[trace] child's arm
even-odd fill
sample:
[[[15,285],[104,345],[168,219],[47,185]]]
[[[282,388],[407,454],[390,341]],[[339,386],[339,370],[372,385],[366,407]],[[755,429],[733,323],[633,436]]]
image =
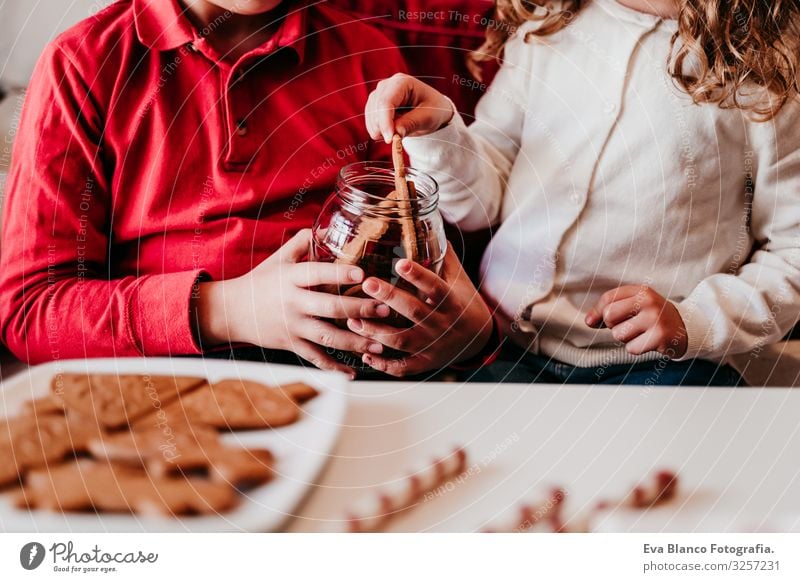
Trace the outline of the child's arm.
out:
[[[46,48],[32,77],[22,115],[6,190],[7,198],[4,209],[0,274],[0,315],[2,340],[18,358],[34,363],[56,359],[104,356],[131,356],[164,352],[193,353],[197,351],[189,329],[189,304],[191,290],[201,271],[108,280],[108,231],[110,227],[109,173],[105,168],[102,152],[103,114],[85,81],[59,46],[53,44]]]
[[[751,124],[749,141],[754,158],[754,190],[750,226],[757,248],[749,260],[730,273],[715,274],[705,278],[684,300],[675,303],[687,328],[688,348],[682,359],[699,357],[717,359],[762,348],[781,339],[797,322],[800,315],[800,133],[797,129],[800,119],[800,103],[791,99],[772,121]],[[731,249],[732,256],[738,249]],[[743,180],[747,178],[743,169]]]
[[[367,128],[373,138],[388,140],[394,132],[415,137],[403,141],[410,158],[412,166],[432,174],[440,186],[440,207],[445,217],[465,230],[476,230],[497,224],[508,178],[519,151],[527,106],[531,47],[520,40],[525,31],[520,31],[520,35],[509,41],[505,48],[504,63],[492,84],[477,106],[475,122],[468,128],[449,100],[436,90],[413,77],[397,75],[380,83],[369,99],[366,110]],[[462,90],[476,90],[474,80],[454,77],[453,81]]]
[[[628,351],[633,354],[657,351],[672,359],[704,358],[721,361],[729,356],[752,351],[756,355],[763,346],[778,341],[797,323],[800,312],[800,139],[796,130],[800,114],[800,105],[791,101],[772,122],[753,124],[749,142],[752,147],[753,165],[757,169],[753,178],[754,190],[750,228],[758,246],[747,264],[735,265],[731,272],[714,274],[702,280],[687,298],[676,302],[669,301],[646,285],[626,285],[605,293],[587,315],[586,323],[594,328],[603,324],[612,330],[614,338],[625,343]],[[745,249],[731,249],[731,254],[747,255]]]
[[[194,335],[198,328],[191,314],[192,302],[205,309],[200,325],[207,341],[259,341],[266,347],[292,349],[321,366],[346,370],[315,344],[368,351],[370,341],[314,318],[315,315],[337,318],[386,316],[388,309],[372,299],[342,298],[300,290],[305,284],[336,284],[349,275],[342,267],[315,264],[295,265],[300,247],[308,249],[308,231],[284,248],[282,255],[267,261],[235,282],[201,283],[202,269],[162,274],[115,277],[114,256],[109,256],[112,170],[107,167],[101,144],[105,113],[68,57],[54,44],[45,51],[32,79],[15,146],[4,212],[0,266],[0,330],[4,343],[20,358],[31,362],[84,357],[195,354],[201,351]],[[236,314],[246,313],[246,321],[221,322],[232,310],[215,309],[206,292],[228,283],[226,301],[237,306]],[[290,332],[294,341],[284,341]],[[287,292],[290,283],[297,289]]]

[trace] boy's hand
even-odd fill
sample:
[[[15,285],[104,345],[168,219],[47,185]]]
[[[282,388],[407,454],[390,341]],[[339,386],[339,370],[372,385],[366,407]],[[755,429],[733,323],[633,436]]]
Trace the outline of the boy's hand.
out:
[[[413,325],[408,328],[398,328],[374,319],[350,318],[348,322],[349,329],[386,346],[409,354],[404,358],[389,358],[371,354],[363,354],[363,363],[394,376],[406,376],[444,367],[450,364],[468,359],[478,353],[489,341],[493,328],[491,313],[463,269],[449,244],[440,277],[421,265],[405,259],[397,262],[396,269],[399,275],[418,289],[418,294],[407,292],[377,278],[368,278],[362,286],[363,291],[409,319]]]
[[[436,89],[409,75],[399,73],[378,83],[377,87],[369,96],[365,110],[366,127],[371,137],[376,140],[382,139],[389,144],[396,132],[403,137],[428,134],[437,130],[449,122],[455,113],[450,101]]]
[[[389,316],[389,307],[376,300],[335,295],[311,290],[319,285],[350,285],[360,283],[365,275],[361,269],[353,266],[318,262],[302,262],[308,253],[311,231],[306,229],[297,234],[272,256],[243,276],[225,281],[201,283],[196,303],[201,339],[209,344],[244,342],[268,348],[292,351],[320,368],[339,370],[353,376],[353,369],[332,357],[333,350],[382,353],[381,344],[320,319],[372,318]]]
[[[669,301],[649,287],[642,285],[625,285],[604,293],[585,318],[585,323],[591,327],[599,328],[604,324],[610,329],[615,339],[626,344],[626,349],[630,354],[639,355],[651,351],[657,351],[671,358],[678,358],[684,355],[687,349],[687,332],[683,321],[676,307]]]

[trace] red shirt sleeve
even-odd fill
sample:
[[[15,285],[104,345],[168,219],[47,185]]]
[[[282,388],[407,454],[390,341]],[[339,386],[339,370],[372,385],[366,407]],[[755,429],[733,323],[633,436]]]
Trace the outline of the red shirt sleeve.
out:
[[[6,191],[0,263],[0,331],[3,341],[16,356],[28,362],[87,357],[187,354],[199,352],[190,322],[190,298],[201,271],[114,278],[113,259],[109,257],[111,221],[109,167],[102,148],[104,116],[87,83],[58,45],[52,43],[41,57],[30,84],[15,145]]]

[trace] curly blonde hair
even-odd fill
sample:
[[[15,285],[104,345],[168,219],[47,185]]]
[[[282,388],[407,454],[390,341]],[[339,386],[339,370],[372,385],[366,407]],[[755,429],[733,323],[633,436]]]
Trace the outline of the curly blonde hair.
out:
[[[673,38],[667,61],[670,73],[678,85],[697,103],[712,103],[724,108],[736,108],[747,111],[758,119],[767,120],[773,117],[787,101],[800,95],[800,0],[679,0],[678,29]],[[504,45],[520,25],[528,21],[538,22],[536,29],[527,33],[525,40],[552,35],[567,26],[586,5],[588,0],[495,0],[495,20],[487,27],[485,43],[469,55],[469,68],[480,77],[480,63],[501,57]],[[758,87],[768,91],[768,99],[743,99],[748,87]],[[689,62],[693,72],[688,74]]]

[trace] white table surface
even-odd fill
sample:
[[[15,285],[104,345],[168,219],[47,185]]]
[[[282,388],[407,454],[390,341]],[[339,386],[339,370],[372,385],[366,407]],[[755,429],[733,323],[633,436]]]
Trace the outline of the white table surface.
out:
[[[386,531],[473,531],[507,522],[522,502],[537,500],[557,485],[566,490],[566,517],[582,515],[600,499],[616,499],[653,471],[666,468],[679,472],[681,494],[675,503],[647,515],[619,513],[595,520],[593,527],[601,531],[800,531],[800,390],[787,388],[670,388],[384,382],[353,382],[346,422],[330,462],[295,515],[286,522],[287,531],[328,531],[346,528],[344,518],[351,507],[459,445],[468,449],[471,475],[454,487],[391,520]],[[27,367],[23,364],[0,362],[0,378],[5,380]]]
[[[357,500],[417,469],[433,456],[446,454],[453,445],[465,445],[473,465],[472,475],[455,487],[393,519],[388,531],[474,531],[503,520],[522,500],[535,499],[555,484],[566,489],[566,514],[580,514],[601,499],[619,497],[649,473],[665,467],[679,472],[681,491],[678,501],[646,515],[619,512],[595,521],[594,529],[618,531],[709,531],[800,530],[800,390],[772,388],[758,389],[610,387],[536,385],[430,384],[359,382],[352,384],[352,398],[344,429],[334,455],[321,479],[288,527],[289,531],[325,531],[343,527],[342,517]]]

